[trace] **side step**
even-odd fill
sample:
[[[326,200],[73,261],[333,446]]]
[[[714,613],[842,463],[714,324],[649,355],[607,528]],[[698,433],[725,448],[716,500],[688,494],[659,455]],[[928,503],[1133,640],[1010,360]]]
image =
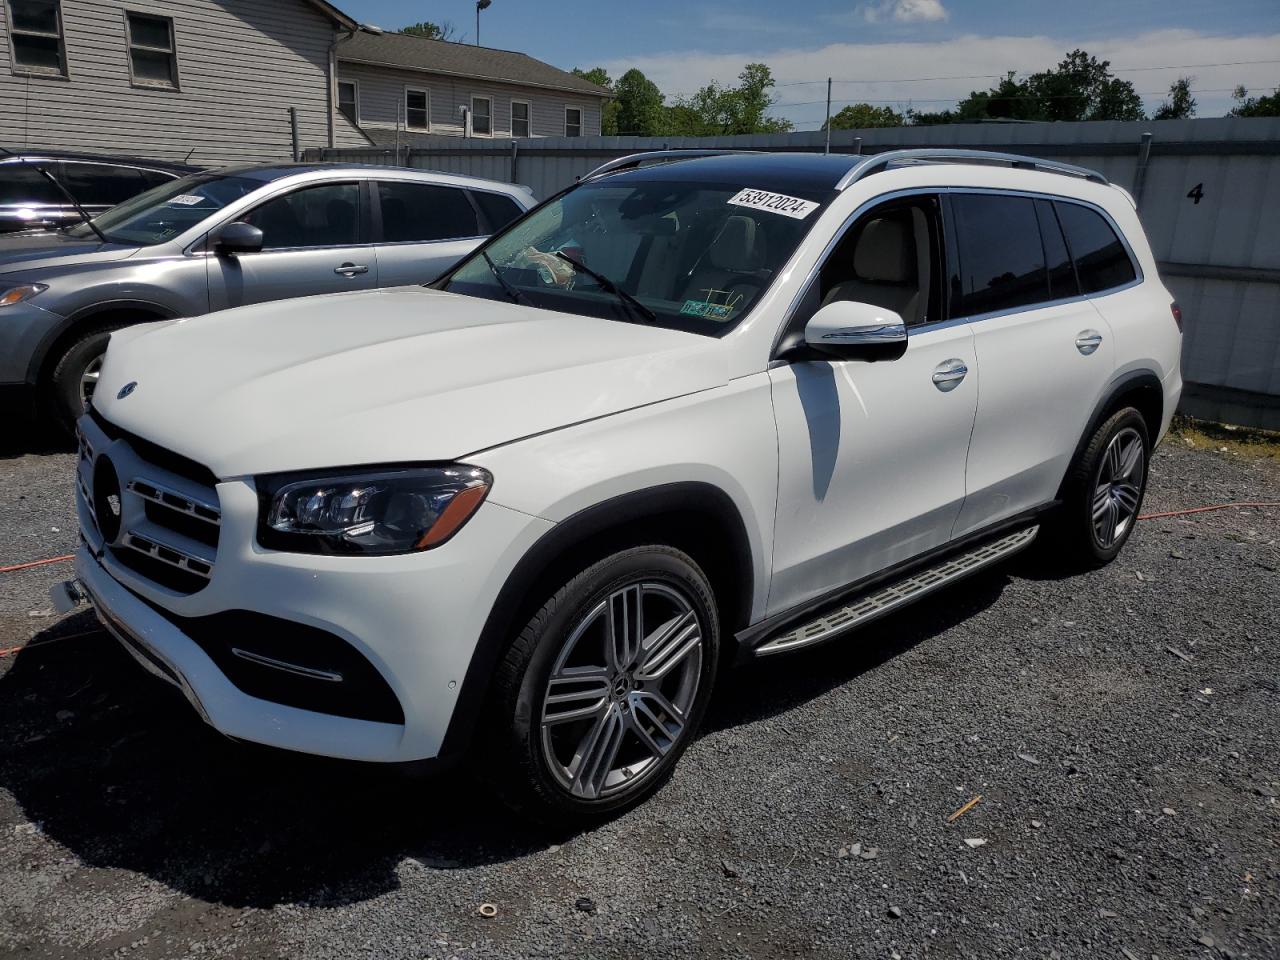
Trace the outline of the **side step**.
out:
[[[1038,525],[1017,531],[956,555],[940,563],[878,588],[844,605],[828,611],[805,623],[768,640],[754,649],[754,656],[763,656],[796,649],[818,643],[868,622],[916,600],[927,594],[973,573],[1027,547],[1034,539],[1039,529]]]

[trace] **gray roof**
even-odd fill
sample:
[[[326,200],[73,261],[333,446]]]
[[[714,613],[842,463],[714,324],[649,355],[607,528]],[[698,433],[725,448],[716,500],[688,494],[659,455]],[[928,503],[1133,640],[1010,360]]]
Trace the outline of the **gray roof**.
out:
[[[611,91],[522,53],[393,33],[376,34],[361,32],[338,46],[337,55],[340,60],[501,82],[560,90],[596,97],[612,97]]]

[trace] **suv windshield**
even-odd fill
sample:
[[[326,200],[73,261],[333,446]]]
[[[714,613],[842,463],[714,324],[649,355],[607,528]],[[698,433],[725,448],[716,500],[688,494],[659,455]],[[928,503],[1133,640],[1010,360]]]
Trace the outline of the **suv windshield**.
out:
[[[209,173],[197,174],[162,184],[127,201],[94,218],[94,223],[110,241],[123,244],[146,246],[162,243],[188,230],[228,204],[262,187],[262,181],[253,179]],[[68,229],[70,236],[91,238],[94,232],[82,222]]]
[[[662,178],[661,171],[643,170],[586,183],[546,203],[458,266],[439,283],[443,289],[462,294],[521,303],[533,307],[658,325],[709,335],[721,335],[743,319],[793,253],[831,195],[811,192],[788,195],[743,188],[743,184]]]

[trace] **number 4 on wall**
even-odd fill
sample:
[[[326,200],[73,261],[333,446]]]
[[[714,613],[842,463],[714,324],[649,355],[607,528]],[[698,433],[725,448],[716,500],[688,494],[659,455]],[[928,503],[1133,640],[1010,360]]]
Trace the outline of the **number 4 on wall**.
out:
[[[1204,194],[1203,189],[1203,184],[1202,182],[1195,185],[1186,195],[1186,197],[1193,200],[1195,205],[1198,205],[1203,198]]]

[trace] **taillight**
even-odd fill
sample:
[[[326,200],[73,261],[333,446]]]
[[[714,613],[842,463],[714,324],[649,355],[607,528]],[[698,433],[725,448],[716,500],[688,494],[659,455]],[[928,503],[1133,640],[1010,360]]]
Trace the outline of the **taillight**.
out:
[[[1183,331],[1183,323],[1182,312],[1179,305],[1176,301],[1171,303],[1170,308],[1174,320],[1180,333]]]

